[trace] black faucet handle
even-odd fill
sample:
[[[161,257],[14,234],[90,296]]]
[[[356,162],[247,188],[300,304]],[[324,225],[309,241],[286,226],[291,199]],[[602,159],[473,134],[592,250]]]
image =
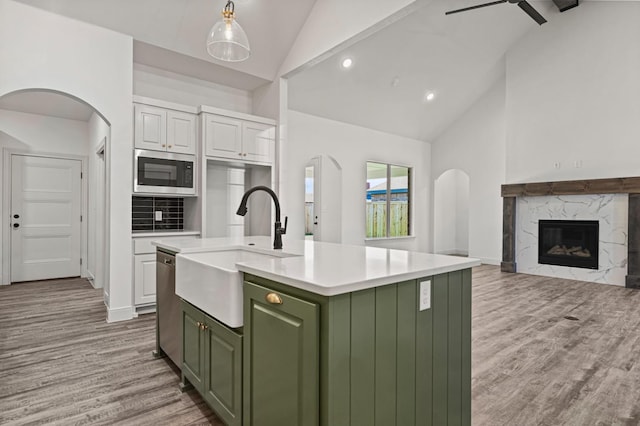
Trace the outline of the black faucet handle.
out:
[[[287,227],[288,221],[288,216],[285,216],[284,227],[281,227],[280,230],[280,234],[286,234]]]

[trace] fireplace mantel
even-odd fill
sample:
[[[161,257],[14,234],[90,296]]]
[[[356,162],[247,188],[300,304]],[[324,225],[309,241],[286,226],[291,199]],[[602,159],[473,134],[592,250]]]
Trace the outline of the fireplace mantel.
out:
[[[505,184],[501,186],[502,197],[531,196],[562,195],[612,194],[620,193],[635,194],[640,193],[640,177],[627,177],[623,178],[590,179],[586,180],[561,181],[541,182],[515,184]]]
[[[541,182],[502,185],[501,192],[503,199],[503,249],[501,267],[502,272],[516,272],[516,197],[524,196],[573,195],[604,194],[629,194],[628,223],[628,267],[626,279],[626,287],[633,288],[640,288],[640,177],[622,177],[618,178]]]

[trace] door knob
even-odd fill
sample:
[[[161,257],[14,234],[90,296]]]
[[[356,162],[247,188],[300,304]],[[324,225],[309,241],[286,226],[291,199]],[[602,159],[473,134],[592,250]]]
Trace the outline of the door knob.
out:
[[[18,228],[20,225],[18,223],[14,223],[13,226],[14,228]]]

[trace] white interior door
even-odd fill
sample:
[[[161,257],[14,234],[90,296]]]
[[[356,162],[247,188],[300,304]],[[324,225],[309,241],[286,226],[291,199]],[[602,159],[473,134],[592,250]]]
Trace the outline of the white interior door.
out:
[[[13,155],[11,163],[11,282],[79,276],[81,272],[81,161],[76,160],[20,155]]]

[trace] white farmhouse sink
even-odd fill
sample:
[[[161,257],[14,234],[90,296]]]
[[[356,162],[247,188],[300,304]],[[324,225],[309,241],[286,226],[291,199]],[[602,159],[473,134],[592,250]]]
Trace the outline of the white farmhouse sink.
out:
[[[239,249],[186,254],[177,254],[176,259],[176,284],[175,291],[178,296],[230,327],[235,328],[243,325],[242,274],[236,267],[236,263],[270,259],[274,259],[287,256],[286,254],[275,253],[271,254]]]

